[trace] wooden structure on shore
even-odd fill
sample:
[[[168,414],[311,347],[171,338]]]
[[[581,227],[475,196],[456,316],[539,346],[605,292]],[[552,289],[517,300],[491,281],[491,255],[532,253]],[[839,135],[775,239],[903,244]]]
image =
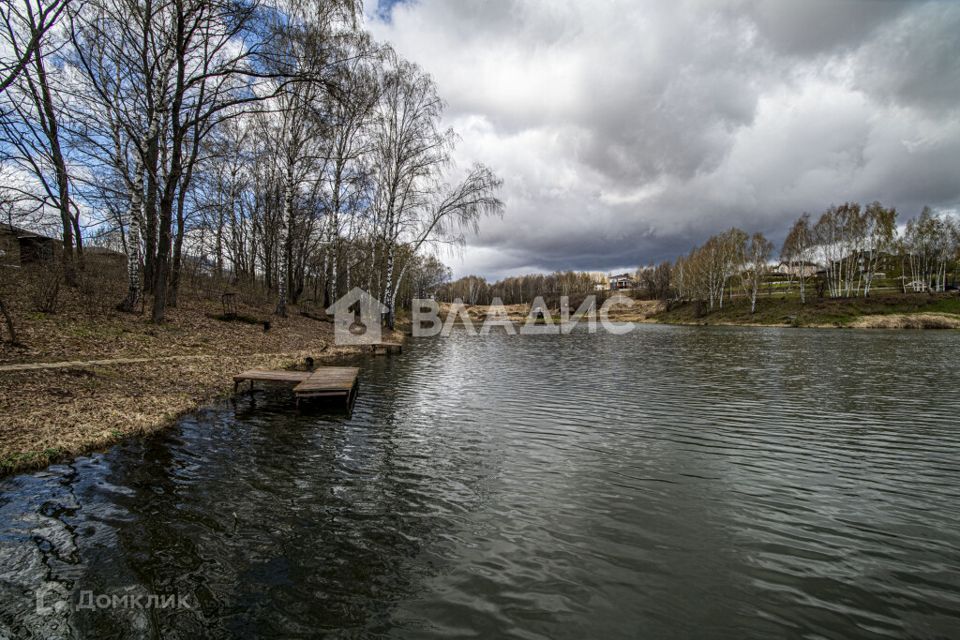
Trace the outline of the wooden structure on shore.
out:
[[[234,376],[235,393],[242,382],[249,382],[251,393],[256,382],[273,383],[292,385],[298,407],[302,399],[325,398],[342,398],[348,411],[352,406],[358,389],[358,379],[359,369],[355,367],[321,367],[311,371],[282,371],[259,369],[248,370]]]

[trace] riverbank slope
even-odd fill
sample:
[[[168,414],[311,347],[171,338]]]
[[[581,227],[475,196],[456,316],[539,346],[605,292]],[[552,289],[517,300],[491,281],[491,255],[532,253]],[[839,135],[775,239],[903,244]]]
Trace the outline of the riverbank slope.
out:
[[[332,323],[320,311],[292,306],[287,318],[275,317],[268,302],[239,302],[232,319],[224,319],[222,304],[216,297],[192,296],[170,311],[168,321],[160,325],[150,324],[148,316],[115,312],[104,305],[92,306],[80,290],[65,290],[57,313],[37,313],[27,296],[8,296],[22,346],[0,343],[0,475],[39,468],[59,460],[101,449],[129,436],[162,430],[183,414],[232,392],[232,376],[247,368],[291,368],[302,364],[307,355],[319,361],[334,361],[353,352],[333,345]]]
[[[955,293],[928,294],[924,293],[886,294],[867,298],[817,298],[813,295],[802,304],[797,296],[766,296],[758,299],[755,313],[751,311],[749,299],[741,296],[726,300],[722,309],[717,306],[711,311],[705,303],[656,301],[633,299],[625,294],[618,295],[609,308],[608,319],[615,322],[636,322],[695,325],[779,326],[846,328],[920,329],[960,329],[960,297]],[[530,304],[503,307],[507,318],[519,327],[529,320]],[[491,310],[487,305],[465,305],[465,310],[475,328],[481,326]],[[446,322],[454,307],[447,303],[440,303],[440,318]],[[550,308],[550,321],[559,322],[559,310]]]
[[[755,313],[751,313],[750,301],[743,297],[726,300],[723,308],[707,309],[706,305],[693,302],[675,303],[650,317],[650,321],[667,324],[773,326],[910,329],[960,329],[960,297],[955,293],[925,294],[889,294],[866,298],[824,298],[808,297],[806,303],[801,303],[798,297],[777,296],[758,299]]]

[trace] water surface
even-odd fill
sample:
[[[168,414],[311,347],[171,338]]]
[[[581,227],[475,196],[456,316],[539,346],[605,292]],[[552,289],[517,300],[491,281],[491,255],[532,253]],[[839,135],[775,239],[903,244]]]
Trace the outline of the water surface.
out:
[[[343,636],[577,638],[950,637],[960,629],[960,446],[956,334],[642,326],[629,335],[452,337],[413,341],[401,356],[362,360],[361,392],[353,415],[299,415],[283,393],[261,393],[199,412],[169,431],[41,472],[0,480],[0,637],[194,638]],[[81,593],[109,596],[182,595],[190,607],[76,609]],[[72,604],[37,612],[38,589]]]

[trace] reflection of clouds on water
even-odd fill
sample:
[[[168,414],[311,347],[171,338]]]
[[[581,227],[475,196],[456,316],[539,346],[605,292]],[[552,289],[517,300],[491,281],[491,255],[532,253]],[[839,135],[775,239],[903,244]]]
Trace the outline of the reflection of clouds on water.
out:
[[[70,618],[69,604],[77,579],[81,573],[75,516],[80,507],[73,493],[76,474],[73,467],[58,465],[45,472],[12,478],[0,483],[0,520],[3,524],[0,534],[0,603],[0,632],[7,631],[12,638],[23,634],[32,637],[56,637]]]
[[[954,398],[930,400],[929,391],[951,378],[952,334],[640,326],[628,335],[467,336],[413,340],[400,356],[363,359],[360,394],[352,416],[295,412],[285,392],[258,393],[181,420],[179,427],[49,471],[0,480],[0,636],[56,637],[53,624],[75,636],[139,637],[157,632],[198,637],[310,635],[335,630],[360,633],[615,636],[643,629],[652,636],[689,635],[709,627],[719,636],[758,637],[828,628],[852,638],[868,627],[899,635],[911,627],[946,632],[959,621],[949,602],[955,592],[942,568],[958,562],[960,512],[951,497],[958,478]],[[108,594],[180,593],[191,597],[190,610],[88,610],[36,615],[33,592],[44,584]]]

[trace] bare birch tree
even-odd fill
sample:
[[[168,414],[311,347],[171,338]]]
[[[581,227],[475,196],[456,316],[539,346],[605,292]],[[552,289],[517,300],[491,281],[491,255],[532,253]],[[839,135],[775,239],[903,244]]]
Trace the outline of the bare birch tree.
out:
[[[920,215],[907,223],[903,241],[903,250],[909,263],[912,282],[914,291],[926,291],[931,293],[945,290],[947,263],[956,252],[957,225],[953,220],[937,214],[925,206]]]
[[[792,226],[785,239],[781,253],[781,259],[786,261],[791,272],[791,277],[796,276],[798,280],[801,304],[806,304],[805,289],[808,266],[812,260],[813,236],[809,223],[810,215],[805,212]]]
[[[863,230],[865,245],[861,260],[861,269],[863,281],[863,294],[865,298],[869,296],[876,274],[885,254],[889,252],[896,242],[896,221],[897,213],[894,208],[885,208],[878,202],[873,202],[864,209]]]
[[[760,233],[754,233],[745,249],[745,268],[744,275],[751,303],[751,314],[756,312],[757,295],[764,278],[768,271],[768,263],[773,250],[773,244]]]

